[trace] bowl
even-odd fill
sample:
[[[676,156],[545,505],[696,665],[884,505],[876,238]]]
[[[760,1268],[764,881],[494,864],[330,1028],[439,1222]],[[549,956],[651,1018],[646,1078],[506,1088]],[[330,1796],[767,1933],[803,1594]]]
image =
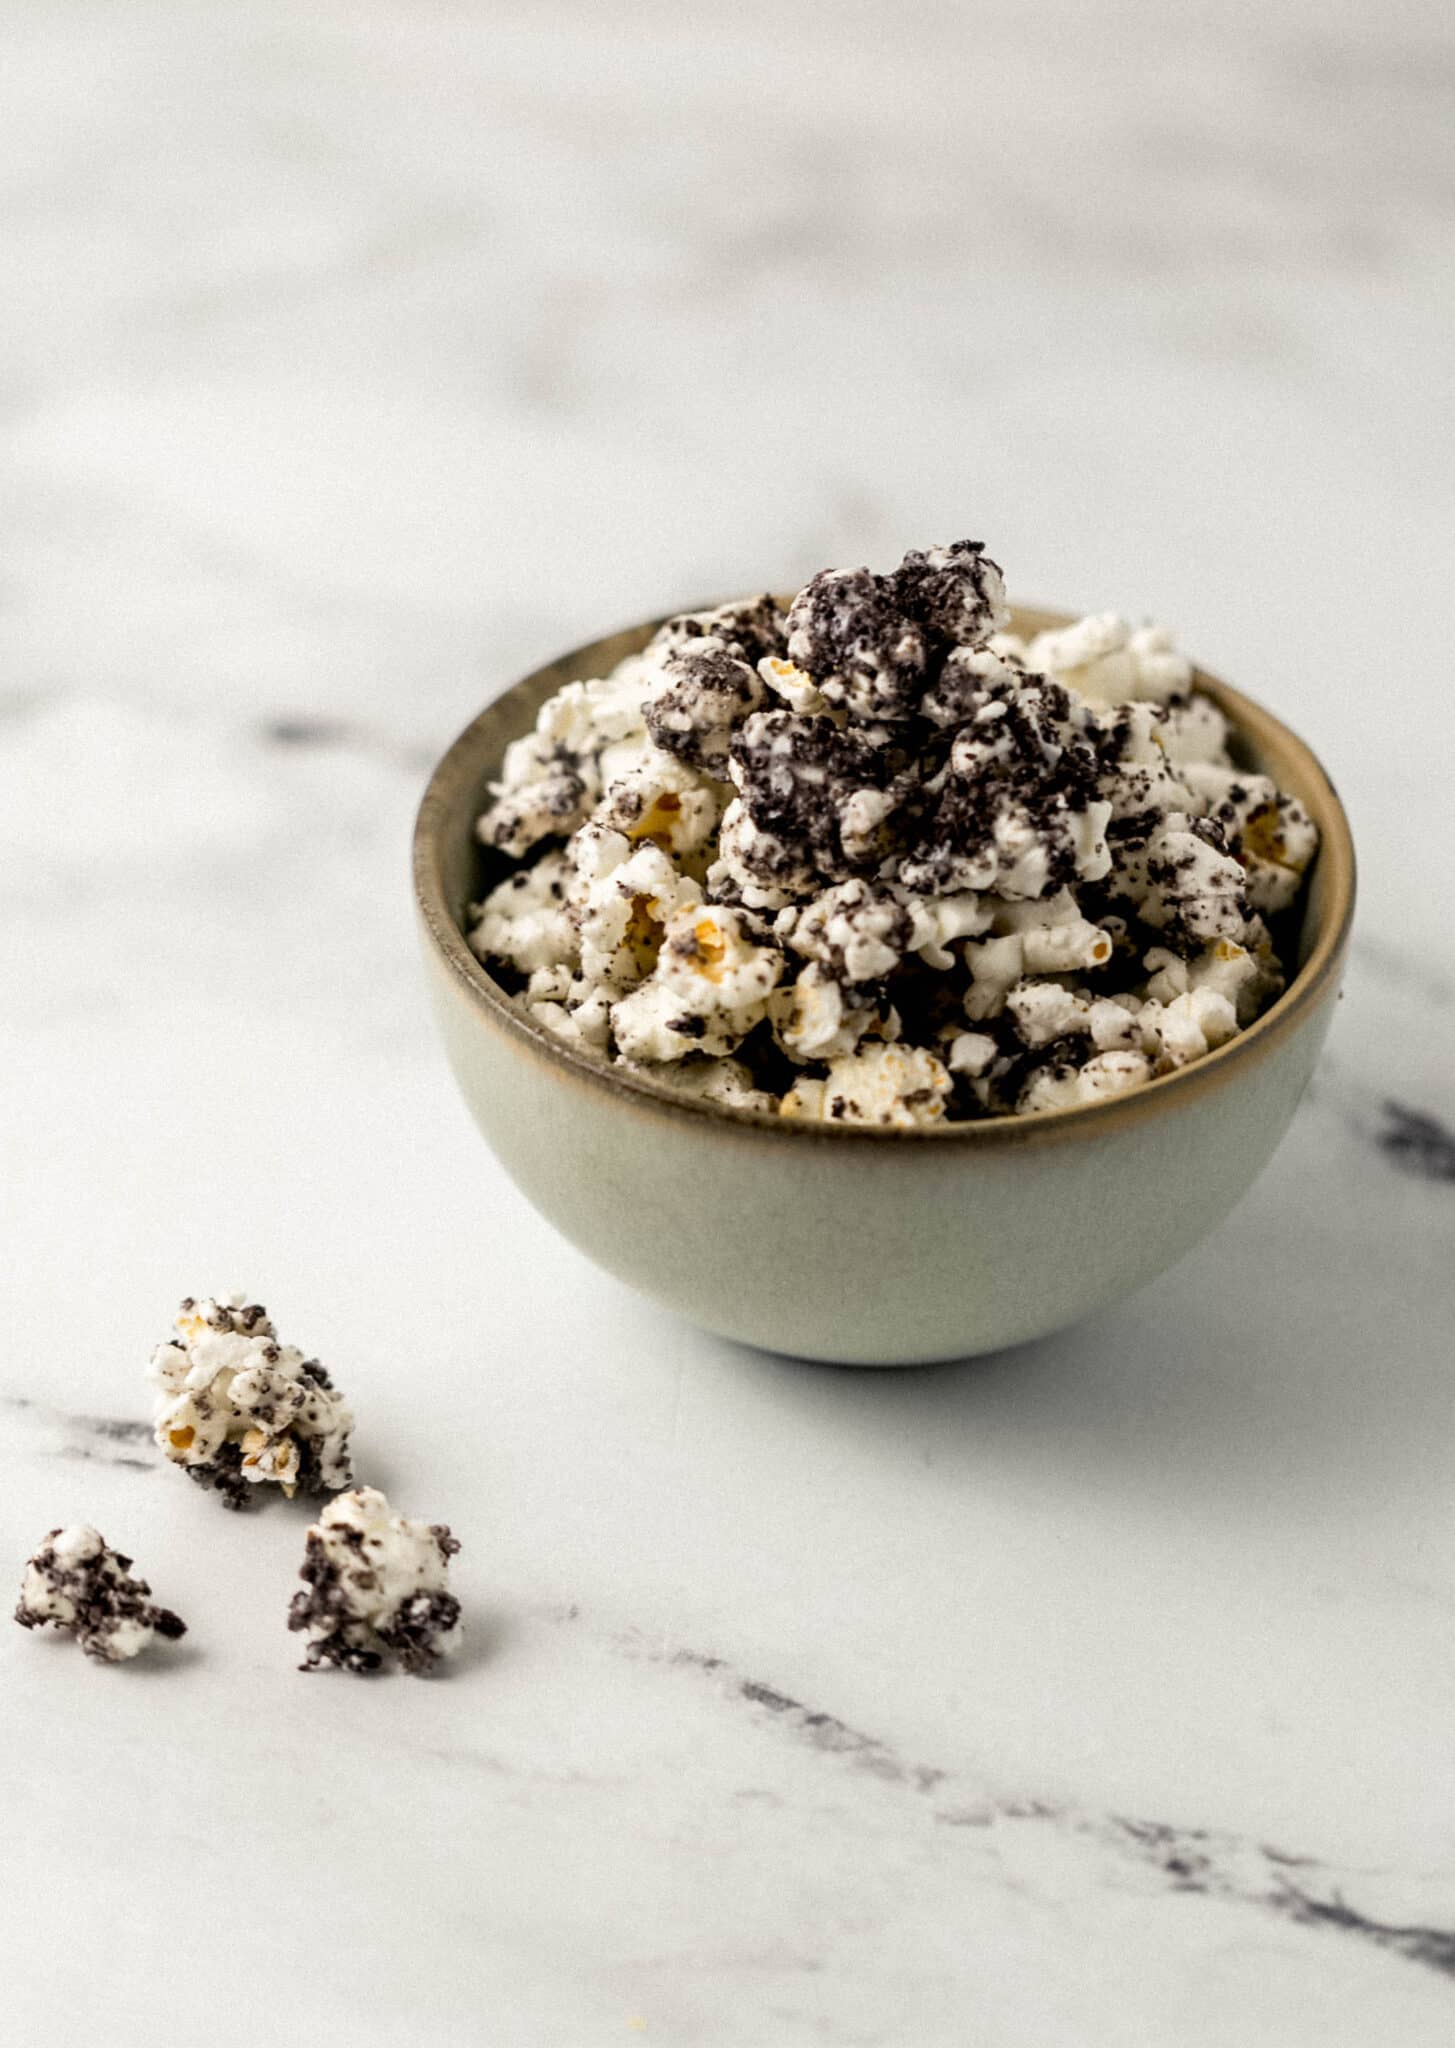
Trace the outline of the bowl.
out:
[[[1102,1102],[1027,1116],[918,1130],[799,1122],[682,1097],[665,1084],[597,1062],[543,1032],[468,948],[465,909],[481,895],[483,854],[473,830],[507,742],[530,728],[541,702],[565,682],[599,676],[647,642],[659,619],[580,646],[504,691],[455,741],[432,774],[415,825],[414,876],[432,1006],[459,1086],[482,1132],[523,1194],[599,1266],[701,1326],[754,1346],[817,1360],[884,1366],[965,1357],[1009,1346],[1063,1327],[1153,1278],[1206,1235],[1248,1189],[1277,1147],[1314,1068],[1338,995],[1355,900],[1355,863],[1348,821],[1330,782],[1309,748],[1265,709],[1199,669],[1194,681],[1231,719],[1241,765],[1265,771],[1306,805],[1322,835],[1305,900],[1296,969],[1284,994],[1244,1032],[1194,1064]],[[1069,621],[1059,614],[1017,608],[1012,627],[1025,636]]]

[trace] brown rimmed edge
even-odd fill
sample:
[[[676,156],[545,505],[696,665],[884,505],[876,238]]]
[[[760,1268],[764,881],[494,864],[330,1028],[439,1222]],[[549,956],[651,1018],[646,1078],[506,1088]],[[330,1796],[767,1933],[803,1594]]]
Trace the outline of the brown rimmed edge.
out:
[[[1199,1092],[1225,1085],[1296,1032],[1330,992],[1342,969],[1354,912],[1357,867],[1348,819],[1332,783],[1312,750],[1267,710],[1207,671],[1194,669],[1194,686],[1219,706],[1254,759],[1304,802],[1321,833],[1316,865],[1323,896],[1320,923],[1307,956],[1282,996],[1230,1042],[1185,1067],[1102,1101],[1015,1117],[905,1128],[847,1123],[809,1123],[692,1098],[635,1070],[611,1066],[563,1043],[535,1024],[471,951],[444,885],[445,846],[452,832],[471,832],[487,775],[497,764],[503,741],[527,730],[539,704],[563,682],[600,675],[647,642],[661,618],[584,644],[541,667],[498,695],[453,742],[430,776],[416,819],[412,849],[416,901],[430,942],[487,1023],[545,1062],[562,1078],[606,1093],[625,1107],[793,1143],[947,1144],[997,1146],[1106,1135],[1114,1128],[1173,1110]],[[1072,623],[1074,615],[1016,606],[1011,624],[1023,636]],[[518,722],[506,715],[516,701],[525,707]]]

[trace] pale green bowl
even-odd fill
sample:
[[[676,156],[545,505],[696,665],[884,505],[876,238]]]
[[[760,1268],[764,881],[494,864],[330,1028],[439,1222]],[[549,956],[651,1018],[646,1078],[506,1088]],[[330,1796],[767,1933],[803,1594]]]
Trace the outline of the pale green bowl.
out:
[[[1194,1065],[1110,1101],[1023,1118],[917,1130],[802,1124],[692,1100],[578,1054],[537,1028],[473,955],[464,939],[464,908],[478,896],[480,851],[473,829],[507,742],[529,728],[542,701],[565,681],[599,676],[648,640],[657,620],[581,647],[509,688],[458,737],[432,775],[415,825],[414,874],[432,1002],[456,1078],[483,1133],[521,1190],[574,1244],[611,1273],[705,1327],[757,1346],[814,1359],[882,1366],[981,1354],[1056,1330],[1151,1279],[1201,1239],[1246,1191],[1273,1153],[1307,1084],[1334,1011],[1354,907],[1355,864],[1347,817],[1310,749],[1262,708],[1199,670],[1196,682],[1233,720],[1247,765],[1265,771],[1303,800],[1323,835],[1305,910],[1297,971],[1286,993],[1244,1033]],[[1014,628],[1024,634],[1067,622],[1058,614],[1018,610]]]

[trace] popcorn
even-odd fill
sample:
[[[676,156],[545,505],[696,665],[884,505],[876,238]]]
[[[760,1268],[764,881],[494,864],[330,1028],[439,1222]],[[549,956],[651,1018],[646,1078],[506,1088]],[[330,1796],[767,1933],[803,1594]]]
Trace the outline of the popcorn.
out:
[[[480,835],[524,863],[475,906],[471,941],[541,1027],[575,1049],[654,1074],[695,1098],[802,1118],[920,1124],[1094,1102],[1205,1055],[1256,1018],[1284,985],[1267,918],[1295,905],[1318,841],[1304,808],[1265,777],[1234,767],[1227,720],[1195,687],[1194,670],[1164,629],[1098,613],[1026,640],[1009,631],[1001,573],[977,542],[910,551],[894,571],[824,570],[781,613],[770,596],[670,620],[609,677],[568,685],[540,709],[535,730],[509,750]]]
[[[294,1347],[281,1345],[264,1309],[237,1294],[226,1301],[184,1299],[174,1324],[176,1335],[157,1347],[148,1372],[158,1389],[154,1419],[156,1442],[170,1460],[184,1467],[196,1482],[219,1491],[226,1507],[242,1508],[253,1486],[275,1482],[289,1498],[298,1490],[327,1493],[350,1484],[349,1441],[354,1416],[322,1367]]]
[[[448,1590],[448,1563],[461,1546],[445,1525],[412,1520],[392,1512],[386,1496],[374,1488],[360,1488],[334,1497],[307,1531],[305,1557],[300,1573],[306,1588],[292,1597],[288,1626],[307,1635],[304,1671],[326,1662],[355,1673],[373,1672],[392,1659],[409,1673],[424,1673],[459,1646],[460,1603]]]
[[[822,571],[798,594],[788,612],[788,658],[809,674],[826,701],[862,720],[893,720],[908,717],[923,689],[928,658],[924,630],[905,610],[894,579],[876,576],[866,568]]]
[[[862,730],[843,729],[827,716],[799,717],[782,710],[754,712],[733,737],[730,772],[740,795],[723,820],[719,853],[727,874],[747,887],[782,892],[784,899],[816,893],[822,882],[843,879],[874,866],[885,848],[883,827],[907,788],[874,738]]]
[[[645,726],[641,703],[644,664],[633,659],[610,678],[566,684],[541,707],[534,731],[506,748],[500,780],[491,787],[495,802],[478,823],[481,840],[517,858],[545,837],[565,837],[586,819],[607,781],[623,769],[622,749],[633,755],[645,745]],[[605,764],[615,755],[609,774]]]
[[[566,902],[566,893],[573,871],[564,850],[553,849],[541,856],[534,866],[515,870],[471,910],[476,921],[469,934],[470,947],[483,959],[500,958],[525,975],[573,959],[577,951],[576,927]]]
[[[654,842],[640,843],[634,851],[626,835],[601,828],[595,837],[583,835],[578,851],[581,867],[572,891],[577,908],[580,967],[586,986],[623,992],[641,982],[655,966],[667,923],[676,911],[699,904],[702,894],[699,884],[679,872],[666,852]]]
[[[1074,879],[1098,880],[1111,866],[1104,836],[1113,808],[1096,794],[1097,757],[1065,690],[1036,676],[987,690],[952,743],[947,764],[923,785],[929,804],[918,842],[900,868],[900,877],[909,887],[932,893],[989,889],[1005,897],[1037,897]]]
[[[827,967],[812,961],[789,986],[776,990],[767,1007],[775,1038],[782,1049],[798,1062],[824,1061],[854,1050],[865,1036],[874,1035],[890,1041],[898,1038],[901,1027],[897,1012],[871,994],[837,979]]]
[[[614,782],[593,814],[593,821],[624,834],[632,845],[648,841],[676,858],[694,853],[705,844],[718,822],[723,807],[721,796],[701,776],[668,753],[655,750]]]
[[[53,1529],[25,1567],[15,1621],[29,1629],[49,1624],[72,1634],[87,1655],[99,1661],[121,1662],[137,1655],[159,1638],[174,1640],[186,1633],[186,1626],[174,1612],[151,1603],[149,1584],[131,1575],[132,1559],[110,1548],[96,1529],[86,1524]]]
[[[896,600],[906,615],[919,624],[932,645],[952,650],[979,648],[1008,623],[1010,616],[1000,567],[984,554],[981,542],[961,541],[946,546],[908,552],[892,578]]]
[[[1079,1067],[1066,1064],[1037,1071],[1027,1080],[1016,1107],[1021,1114],[1079,1106],[1125,1092],[1153,1077],[1152,1063],[1138,1051],[1113,1051],[1096,1055]]]
[[[777,984],[783,968],[782,952],[762,941],[751,913],[729,906],[704,904],[678,909],[667,919],[652,979],[611,1007],[612,1029],[621,1052],[629,1059],[670,1061],[694,1050],[717,1056],[732,1051],[766,1014],[767,999]]]
[[[723,1106],[775,1113],[778,1103],[771,1094],[756,1087],[750,1070],[739,1061],[729,1058],[705,1058],[689,1055],[652,1071],[670,1083],[676,1092],[688,1097],[715,1102]],[[633,1063],[623,1060],[621,1064],[629,1068]]]
[[[1158,930],[1170,930],[1189,940],[1239,939],[1249,919],[1245,870],[1220,844],[1220,829],[1207,821],[1172,812],[1147,842],[1144,851],[1135,861],[1127,860],[1123,873],[1143,922]]]
[[[951,1074],[934,1054],[925,1049],[897,1044],[870,1044],[831,1060],[825,1080],[800,1079],[780,1103],[780,1114],[805,1120],[859,1122],[907,1128],[935,1123],[942,1120],[952,1085]]]
[[[1288,908],[1298,895],[1305,872],[1317,849],[1317,831],[1303,806],[1295,798],[1282,794],[1270,778],[1215,764],[1188,764],[1184,772],[1186,783],[1201,802],[1204,814],[1222,826],[1231,853],[1244,867],[1248,899],[1253,909],[1270,916]]]
[[[1026,652],[1029,667],[1051,674],[1066,687],[1093,703],[1111,705],[1137,700],[1165,703],[1186,697],[1192,685],[1192,665],[1176,651],[1166,629],[1153,625],[1136,629],[1113,612],[1087,616],[1075,624],[1036,635]]]
[[[750,666],[784,652],[788,625],[770,593],[756,598],[732,603],[702,613],[678,615],[659,628],[646,652],[646,658],[664,660],[698,649],[705,640],[716,643]]]
[[[1209,988],[1191,989],[1166,1005],[1149,999],[1137,1014],[1145,1048],[1156,1057],[1158,1071],[1167,1071],[1187,1064],[1228,1041],[1238,1030],[1235,1006],[1227,997]]]
[[[721,779],[727,778],[729,744],[734,726],[766,700],[767,690],[756,669],[734,655],[719,641],[704,639],[668,659],[663,668],[663,687],[646,703],[646,724],[654,744],[700,772]]]

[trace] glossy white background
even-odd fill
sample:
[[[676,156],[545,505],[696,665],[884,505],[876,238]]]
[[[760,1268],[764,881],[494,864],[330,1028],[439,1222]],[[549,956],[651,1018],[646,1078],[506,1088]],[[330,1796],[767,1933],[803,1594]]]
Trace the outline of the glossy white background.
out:
[[[0,1962],[18,2041],[356,2041],[581,2048],[642,2038],[676,2047],[1446,2043],[1455,2020],[1455,1282],[1455,975],[1447,680],[1455,487],[1448,451],[1455,44],[1441,6],[743,6],[67,5],[0,7],[0,1272],[0,1550],[13,1568],[56,1521],[93,1518],[192,1624],[186,1643],[127,1671],[92,1668],[63,1641],[0,1634]],[[1024,600],[1148,611],[1307,734],[1342,787],[1364,859],[1360,943],[1321,1081],[1271,1170],[1223,1230],[1171,1275],[1079,1331],[976,1366],[859,1376],[747,1354],[682,1327],[588,1268],[524,1207],[478,1143],[429,1033],[409,926],[407,832],[428,763],[489,693],[556,650],[642,613],[968,532],[989,542]],[[307,1511],[228,1517],[117,1426],[146,1415],[141,1369],[178,1295],[237,1286],[258,1295],[354,1396],[361,1474],[458,1532],[471,1647],[440,1683],[299,1676],[283,1619]]]

